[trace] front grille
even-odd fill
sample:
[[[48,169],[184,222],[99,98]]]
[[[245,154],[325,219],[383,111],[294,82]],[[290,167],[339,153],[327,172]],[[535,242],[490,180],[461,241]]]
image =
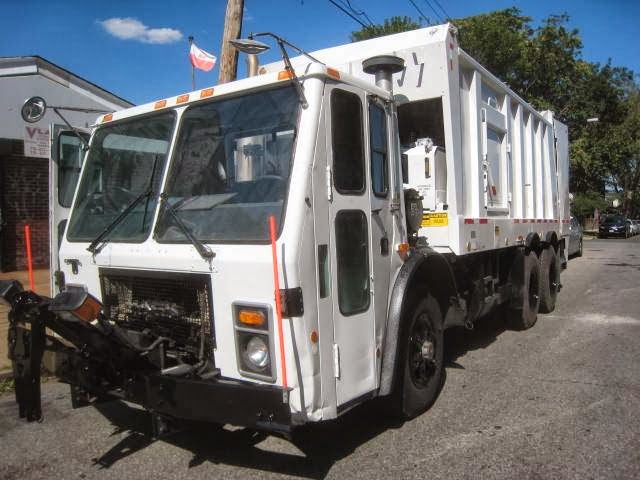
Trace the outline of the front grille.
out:
[[[196,274],[108,269],[100,269],[100,276],[103,302],[105,315],[121,327],[140,332],[146,331],[155,336],[167,337],[176,342],[167,353],[176,355],[183,361],[194,364],[200,357],[200,348],[204,349],[204,358],[212,360],[214,344],[210,282],[210,276],[203,274]]]

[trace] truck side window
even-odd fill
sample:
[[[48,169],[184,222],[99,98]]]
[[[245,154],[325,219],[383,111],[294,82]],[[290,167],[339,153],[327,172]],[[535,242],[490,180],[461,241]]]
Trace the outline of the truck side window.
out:
[[[346,316],[368,310],[370,299],[368,244],[368,229],[366,215],[360,210],[341,210],[336,214],[335,223],[338,291],[340,313]]]
[[[370,129],[371,169],[371,177],[373,193],[379,197],[387,197],[389,181],[388,166],[388,157],[387,136],[386,115],[384,109],[378,104],[371,102],[369,106]]]
[[[356,94],[334,88],[331,98],[332,139],[334,182],[335,189],[342,194],[360,194],[364,192],[365,182],[362,117],[362,105],[360,99]]]
[[[67,208],[71,206],[76,187],[78,182],[82,164],[84,152],[80,141],[76,135],[70,132],[61,132],[59,140],[58,163],[58,200],[60,205]]]

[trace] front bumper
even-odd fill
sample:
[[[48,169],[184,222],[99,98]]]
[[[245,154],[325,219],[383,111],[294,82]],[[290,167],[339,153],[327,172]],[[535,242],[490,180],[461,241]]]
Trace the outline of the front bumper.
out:
[[[33,421],[42,419],[40,392],[40,367],[45,350],[55,352],[56,362],[55,374],[62,381],[72,386],[72,405],[79,406],[86,404],[90,398],[115,398],[139,404],[154,414],[174,420],[197,421],[232,424],[276,431],[289,432],[292,427],[291,411],[288,402],[288,392],[277,386],[260,384],[221,377],[219,371],[205,379],[164,375],[142,355],[90,324],[65,320],[48,310],[50,299],[28,292],[12,292],[10,300],[4,299],[11,304],[9,332],[9,357],[12,361],[20,417]],[[59,334],[68,344],[46,334],[47,327]]]
[[[602,237],[622,237],[626,236],[626,232],[625,230],[619,231],[600,230],[599,232],[599,236]]]

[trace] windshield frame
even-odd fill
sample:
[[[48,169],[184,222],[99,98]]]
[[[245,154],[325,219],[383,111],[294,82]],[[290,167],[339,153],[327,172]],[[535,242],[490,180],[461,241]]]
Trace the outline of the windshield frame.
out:
[[[168,144],[163,167],[155,171],[154,177],[158,186],[157,191],[152,191],[155,201],[155,206],[149,210],[150,220],[148,230],[143,238],[121,238],[108,236],[103,242],[107,243],[130,244],[141,244],[147,242],[152,236],[155,229],[156,219],[160,203],[160,195],[163,190],[166,178],[167,169],[171,162],[178,124],[180,117],[180,112],[175,108],[155,111],[133,117],[128,117],[99,126],[92,133],[87,154],[83,163],[81,172],[71,208],[71,212],[65,232],[65,239],[70,243],[90,243],[101,234],[102,228],[91,238],[69,238],[71,222],[74,216],[79,214],[77,204],[80,200],[79,196],[83,182],[87,181],[86,177],[92,148],[95,148],[94,141],[103,130],[131,123],[144,122],[157,117],[166,116],[171,116],[171,122],[170,133],[166,140]],[[89,217],[82,215],[85,219]],[[151,200],[147,197],[146,201]]]
[[[241,97],[266,91],[290,88],[297,104],[293,130],[294,132],[289,160],[289,170],[285,188],[279,223],[276,233],[276,238],[280,237],[286,220],[291,182],[295,165],[296,151],[300,133],[300,125],[303,113],[295,88],[290,84],[277,83],[265,85],[260,88],[249,90],[243,90],[211,98],[205,101],[193,103],[180,111],[178,122],[175,127],[170,158],[166,165],[165,176],[162,187],[162,195],[167,195],[167,188],[169,184],[172,170],[176,167],[177,157],[179,148],[178,146],[184,126],[185,115],[192,109]],[[223,244],[238,245],[270,245],[271,239],[209,239],[196,236],[199,241],[206,245],[210,244],[215,245]],[[157,234],[163,212],[162,202],[158,202],[157,215],[154,221],[153,230],[153,240],[159,244],[182,245],[191,243],[185,235],[180,239],[171,240],[163,239]],[[268,217],[263,220],[268,223]]]

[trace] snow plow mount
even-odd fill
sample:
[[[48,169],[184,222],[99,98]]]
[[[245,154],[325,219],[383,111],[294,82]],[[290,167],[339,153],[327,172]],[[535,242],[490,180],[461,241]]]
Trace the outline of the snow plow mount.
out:
[[[91,400],[118,399],[139,404],[154,414],[174,420],[228,423],[274,431],[288,432],[292,429],[290,406],[283,401],[283,388],[221,377],[220,372],[209,360],[206,365],[164,367],[163,346],[171,340],[161,337],[153,338],[143,333],[129,331],[107,321],[99,310],[93,321],[82,321],[81,317],[93,316],[92,302],[97,300],[90,295],[83,296],[81,292],[66,291],[51,299],[23,289],[18,281],[0,281],[0,302],[10,305],[8,343],[15,384],[15,394],[20,417],[30,421],[42,421],[40,378],[44,351],[55,352],[55,375],[62,381],[71,385],[73,408],[90,404]],[[62,340],[47,334],[47,328],[57,333]],[[78,306],[80,296],[86,300]]]

